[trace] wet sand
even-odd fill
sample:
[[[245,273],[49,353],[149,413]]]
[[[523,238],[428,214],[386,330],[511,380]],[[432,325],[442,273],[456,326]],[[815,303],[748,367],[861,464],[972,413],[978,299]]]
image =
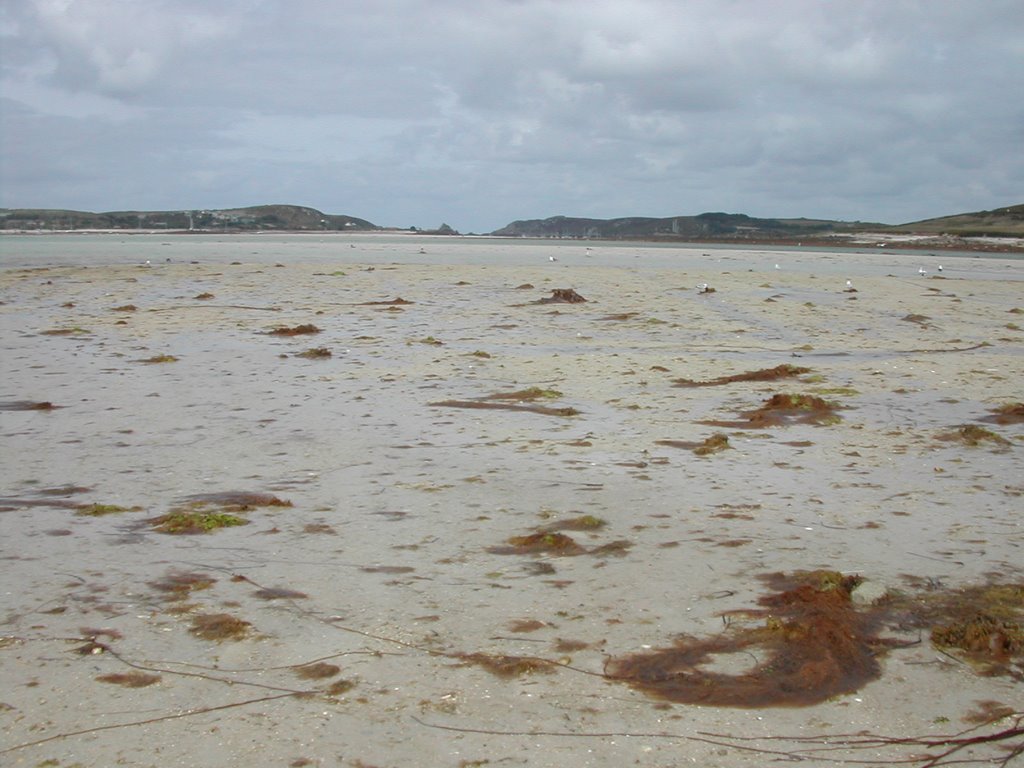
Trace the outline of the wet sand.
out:
[[[775,753],[819,749],[830,735],[869,732],[891,738],[945,736],[973,727],[986,713],[1024,710],[1020,684],[1007,675],[984,676],[962,659],[932,647],[927,631],[891,620],[879,632],[898,646],[879,653],[880,678],[807,706],[743,708],[666,702],[604,672],[609,659],[669,646],[679,637],[715,638],[767,621],[748,613],[769,590],[763,576],[821,569],[855,575],[902,595],[1024,581],[1022,425],[987,421],[997,407],[1024,401],[1024,261],[962,261],[926,275],[875,260],[841,270],[834,255],[787,254],[780,270],[726,250],[699,266],[594,265],[541,245],[519,247],[517,264],[500,260],[502,246],[478,245],[479,263],[399,263],[402,257],[351,249],[343,261],[249,260],[217,254],[201,262],[9,268],[0,273],[3,589],[0,598],[0,762],[7,765],[675,766],[762,766]],[[819,396],[838,407],[823,423],[743,424],[744,415],[779,393]],[[187,536],[161,533],[153,520],[174,511],[231,514],[247,523]],[[876,743],[820,753],[809,764],[844,758],[893,761],[927,753],[921,745]],[[509,542],[586,516],[597,522],[561,530],[578,549],[518,551]],[[679,386],[784,365],[810,369],[790,379]],[[765,660],[760,650],[716,657],[717,670],[733,676]],[[196,495],[226,493],[270,495],[290,506],[247,495],[226,509]],[[991,431],[975,446],[950,437],[968,423]],[[703,457],[690,450],[720,432],[730,448]],[[575,289],[586,303],[538,303],[562,287]],[[503,678],[485,667],[505,656],[525,661]],[[1000,744],[979,744],[965,758],[1000,756]],[[200,616],[238,619],[210,635]],[[320,332],[277,336],[272,331],[311,325]],[[1006,716],[976,733],[996,733],[1014,723]]]

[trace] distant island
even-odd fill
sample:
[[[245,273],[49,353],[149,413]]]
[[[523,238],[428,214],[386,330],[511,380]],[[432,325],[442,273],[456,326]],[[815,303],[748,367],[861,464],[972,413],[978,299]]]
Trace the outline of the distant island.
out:
[[[897,225],[870,222],[793,218],[756,218],[741,214],[716,212],[660,218],[638,217],[604,219],[558,216],[542,219],[517,220],[487,235],[500,237],[697,242],[719,242],[764,244],[911,246],[1016,252],[1024,250],[1024,204]],[[267,205],[228,209],[204,209],[161,211],[120,211],[100,213],[50,209],[0,209],[0,231],[56,231],[113,230],[238,233],[247,232],[409,232],[456,237],[460,233],[446,224],[432,230],[388,228],[354,216],[327,214],[313,208],[289,205]]]
[[[978,250],[1014,251],[1024,249],[1024,204],[994,210],[956,215],[897,225],[868,222],[795,218],[767,219],[720,212],[662,218],[633,217],[610,219],[597,219],[556,216],[551,218],[515,221],[490,234],[496,236],[617,240],[658,240],[662,241],[800,244],[859,245],[869,244],[881,246],[913,243],[939,248],[966,248]]]

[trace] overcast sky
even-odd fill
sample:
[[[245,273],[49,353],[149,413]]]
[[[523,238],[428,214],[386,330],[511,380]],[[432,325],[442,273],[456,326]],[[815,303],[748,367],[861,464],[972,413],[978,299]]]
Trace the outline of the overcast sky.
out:
[[[488,232],[518,218],[664,216],[723,211],[770,217],[802,216],[897,223],[1024,202],[1024,0],[320,0],[3,0],[0,4],[2,67],[0,206],[94,210],[220,208],[269,203],[301,204],[390,226],[436,227],[444,222],[462,231]]]

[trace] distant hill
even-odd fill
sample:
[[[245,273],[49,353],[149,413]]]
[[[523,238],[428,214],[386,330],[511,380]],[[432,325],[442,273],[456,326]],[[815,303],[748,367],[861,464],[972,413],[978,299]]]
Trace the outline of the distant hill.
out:
[[[890,227],[892,231],[924,234],[945,234],[963,237],[1024,237],[1024,204],[990,210],[931,219]]]
[[[718,240],[730,241],[779,242],[797,241],[810,242],[865,233],[913,234],[959,238],[982,237],[1024,238],[1024,204],[988,211],[962,214],[894,226],[870,222],[809,219],[762,219],[740,214],[717,213],[661,218],[633,217],[609,219],[597,219],[556,216],[544,219],[517,220],[490,234],[498,236],[598,239],[657,239],[687,241]]]
[[[603,239],[656,238],[688,240],[699,239],[772,239],[823,236],[838,232],[853,232],[885,228],[882,224],[809,219],[760,219],[741,214],[714,212],[691,216],[679,216],[664,218],[633,217],[610,219],[597,219],[556,216],[551,218],[515,221],[491,234],[498,236],[546,237]]]
[[[381,229],[369,221],[345,215],[326,214],[312,208],[288,205],[266,205],[232,209],[202,209],[163,211],[121,211],[98,213],[68,210],[44,209],[0,209],[0,229],[48,230],[119,229],[127,230],[142,229],[192,230],[197,231],[364,231]]]

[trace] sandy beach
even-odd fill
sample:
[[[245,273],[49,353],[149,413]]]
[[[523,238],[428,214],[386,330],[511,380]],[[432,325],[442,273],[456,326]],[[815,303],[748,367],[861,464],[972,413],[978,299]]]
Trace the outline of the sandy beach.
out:
[[[0,285],[2,484],[0,488],[0,764],[15,766],[680,766],[760,766],[774,760],[924,765],[948,749],[952,759],[988,765],[1024,748],[1024,652],[1017,637],[1024,612],[1024,427],[1012,408],[1024,401],[1024,260],[875,254],[680,249],[376,238],[203,241],[96,237],[85,246],[31,245],[31,263],[18,263],[19,239],[6,238]],[[979,654],[935,647],[931,632],[963,618],[966,602],[1003,625]],[[634,655],[669,664],[658,680],[637,677]],[[551,301],[564,288],[587,301]],[[1009,732],[1003,740],[954,741]]]

